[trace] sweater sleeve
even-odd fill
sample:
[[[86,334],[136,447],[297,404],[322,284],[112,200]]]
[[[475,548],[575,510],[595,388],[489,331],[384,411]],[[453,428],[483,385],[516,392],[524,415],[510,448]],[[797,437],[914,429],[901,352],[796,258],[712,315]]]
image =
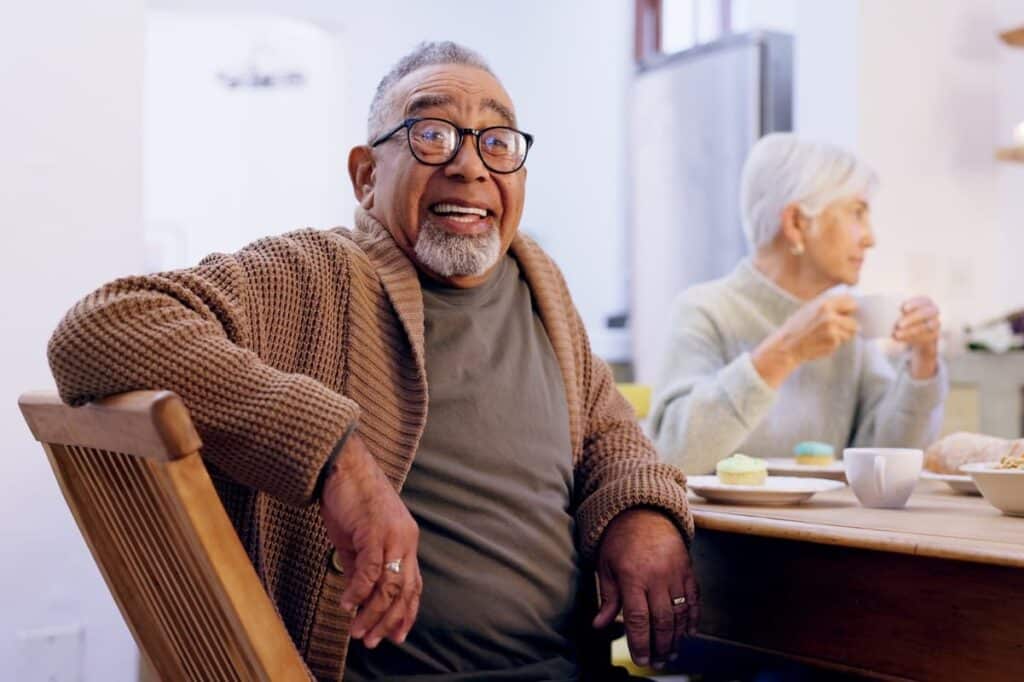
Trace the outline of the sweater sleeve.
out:
[[[719,331],[710,316],[684,293],[676,301],[670,323],[671,336],[653,403],[651,426],[659,449],[664,459],[689,474],[705,474],[713,471],[718,461],[732,454],[775,405],[777,394],[757,372],[748,353],[727,359]]]
[[[618,513],[634,507],[657,508],[672,520],[689,544],[695,530],[686,497],[685,478],[678,469],[659,462],[655,449],[638,424],[632,408],[615,386],[611,371],[607,364],[592,353],[582,321],[569,301],[572,312],[571,324],[581,383],[581,401],[583,405],[583,454],[575,473],[577,494],[579,502],[576,516],[582,556],[590,559],[596,553],[605,528]]]
[[[52,335],[48,349],[49,362],[62,399],[73,406],[134,389],[167,389],[180,395],[189,409],[203,443],[203,460],[234,480],[293,505],[311,504],[318,475],[333,446],[359,415],[359,407],[352,401],[301,371],[285,371],[279,367],[302,368],[318,330],[312,330],[313,310],[341,310],[347,266],[343,248],[309,232],[260,241],[233,255],[215,254],[193,269],[113,281],[80,301],[70,310]]]
[[[909,374],[909,357],[901,357],[896,369],[876,343],[864,342],[863,347],[863,358],[858,390],[858,416],[852,441],[854,446],[900,447],[923,448],[931,444],[937,437],[941,424],[944,403],[948,387],[945,365],[940,361],[936,375],[927,380],[916,380]]]

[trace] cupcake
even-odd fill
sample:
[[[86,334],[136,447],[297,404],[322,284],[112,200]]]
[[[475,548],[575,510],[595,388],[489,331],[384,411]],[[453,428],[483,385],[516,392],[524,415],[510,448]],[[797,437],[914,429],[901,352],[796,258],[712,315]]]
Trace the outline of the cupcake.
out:
[[[834,454],[834,448],[830,445],[825,443],[813,441],[805,441],[797,444],[794,448],[795,460],[797,464],[811,466],[826,466],[831,464],[835,461]]]
[[[761,486],[765,484],[767,470],[764,461],[760,459],[737,453],[732,456],[722,460],[716,465],[716,473],[721,483],[731,485]]]

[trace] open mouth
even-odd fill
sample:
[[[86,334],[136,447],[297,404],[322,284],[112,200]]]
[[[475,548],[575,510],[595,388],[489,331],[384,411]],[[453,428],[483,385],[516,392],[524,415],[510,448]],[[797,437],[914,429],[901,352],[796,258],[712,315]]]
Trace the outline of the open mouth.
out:
[[[441,217],[458,222],[467,223],[475,222],[488,217],[493,213],[485,209],[476,207],[459,205],[445,202],[440,202],[430,205],[429,209],[432,214]]]

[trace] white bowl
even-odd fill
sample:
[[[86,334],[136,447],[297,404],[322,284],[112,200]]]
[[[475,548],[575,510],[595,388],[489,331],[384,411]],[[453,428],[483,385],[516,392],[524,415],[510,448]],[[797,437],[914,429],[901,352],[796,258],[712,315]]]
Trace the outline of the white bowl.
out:
[[[997,469],[995,463],[975,463],[961,466],[960,470],[970,475],[979,489],[985,500],[1005,514],[1013,516],[1024,516],[1024,470],[1018,469]]]

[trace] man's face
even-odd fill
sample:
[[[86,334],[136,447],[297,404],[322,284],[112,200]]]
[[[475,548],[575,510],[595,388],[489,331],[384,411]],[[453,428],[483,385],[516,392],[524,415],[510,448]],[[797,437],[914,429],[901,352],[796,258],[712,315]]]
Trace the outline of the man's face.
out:
[[[363,206],[389,229],[399,246],[421,271],[436,279],[460,287],[471,287],[482,283],[509,246],[518,228],[525,197],[526,168],[505,175],[488,170],[478,154],[475,137],[467,134],[456,157],[442,167],[422,164],[411,155],[404,128],[377,147],[353,149],[353,157],[363,158],[368,168],[363,174],[352,170],[356,194]],[[460,128],[482,129],[491,126],[515,126],[513,104],[498,80],[481,69],[463,65],[436,65],[418,69],[394,85],[391,113],[383,133],[410,117],[447,119]]]

